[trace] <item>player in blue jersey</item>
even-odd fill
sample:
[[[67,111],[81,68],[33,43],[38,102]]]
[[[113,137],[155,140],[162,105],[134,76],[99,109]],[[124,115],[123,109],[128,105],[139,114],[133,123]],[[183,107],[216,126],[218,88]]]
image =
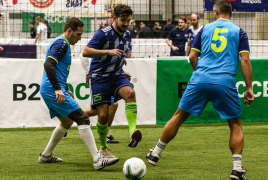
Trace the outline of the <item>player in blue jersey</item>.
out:
[[[71,63],[71,54],[70,45],[74,45],[80,40],[83,33],[84,23],[77,18],[71,18],[65,23],[63,35],[56,38],[49,44],[45,60],[43,76],[40,88],[40,92],[49,110],[51,118],[58,117],[61,123],[57,126],[53,132],[50,140],[44,152],[39,156],[38,161],[40,163],[47,163],[62,162],[63,160],[53,155],[52,152],[56,146],[73,123],[73,121],[77,123],[80,136],[89,150],[93,158],[93,165],[95,169],[99,170],[105,167],[114,164],[120,160],[117,158],[106,158],[98,152],[95,142],[93,134],[91,130],[89,117],[82,110],[73,98],[73,94],[69,91],[66,82],[69,74]]]
[[[188,45],[185,54],[185,49],[186,41],[189,45],[191,42],[190,38],[192,33],[191,29],[185,28],[186,19],[184,16],[180,16],[178,22],[178,27],[173,28],[170,32],[166,39],[166,42],[171,49],[170,56],[188,56],[190,51],[190,47]]]
[[[130,134],[129,141],[129,147],[136,147],[139,142],[141,141],[142,135],[140,130],[136,129],[137,107],[135,93],[129,81],[125,76],[122,67],[126,54],[128,50],[128,46],[131,41],[130,34],[127,29],[132,16],[132,11],[130,7],[125,5],[119,5],[114,8],[113,24],[97,31],[83,51],[83,57],[92,57],[93,59],[91,64],[89,73],[92,95],[92,108],[97,109],[98,113],[97,131],[100,137],[101,153],[105,154],[110,153],[107,147],[106,139],[108,132],[108,125],[107,123],[109,111],[109,106],[111,103],[111,96],[114,96],[115,102],[123,98],[126,103],[126,116],[128,121]]]
[[[235,76],[237,72],[239,63],[239,54],[241,58],[241,67],[246,85],[246,90],[244,94],[244,103],[250,105],[254,99],[254,95],[252,89],[252,69],[249,57],[249,47],[248,38],[245,32],[240,28],[232,23],[230,20],[232,13],[232,8],[229,0],[218,0],[214,6],[214,16],[217,20],[215,22],[205,25],[203,29],[199,32],[195,39],[190,56],[190,61],[194,71],[179,105],[179,108],[165,126],[158,142],[152,152],[145,155],[150,164],[155,165],[159,159],[164,148],[176,135],[179,128],[184,121],[186,121],[190,114],[199,116],[208,102],[212,101],[213,106],[222,119],[227,119],[231,132],[229,146],[233,156],[233,169],[229,178],[239,180],[246,180],[245,171],[241,165],[242,152],[244,141],[241,122],[241,107],[236,85],[236,81]],[[201,54],[200,59],[197,58]]]

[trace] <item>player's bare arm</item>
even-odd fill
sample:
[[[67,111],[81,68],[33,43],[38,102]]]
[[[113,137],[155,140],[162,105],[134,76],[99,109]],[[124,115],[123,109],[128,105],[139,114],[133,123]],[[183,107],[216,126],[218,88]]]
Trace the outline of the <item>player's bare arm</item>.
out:
[[[186,56],[190,56],[189,55],[191,48],[191,40],[189,38],[187,41]]]
[[[241,66],[242,72],[245,82],[246,86],[246,90],[244,94],[244,104],[248,104],[248,108],[254,99],[254,96],[252,88],[252,68],[248,52],[243,52],[240,54],[241,58]]]
[[[197,66],[198,57],[200,56],[200,52],[197,51],[193,49],[192,50],[190,54],[189,59],[193,69],[195,70]]]
[[[123,52],[125,51],[119,49],[105,50],[100,50],[92,48],[91,48],[87,46],[87,47],[84,48],[83,53],[83,57],[88,57],[95,58],[107,55],[112,56],[119,56],[117,57],[121,58],[121,54],[126,52]]]
[[[36,34],[35,41],[35,43],[36,45],[38,38],[39,40],[40,34]]]
[[[171,47],[173,51],[178,51],[179,49],[179,48],[172,45],[171,40],[167,38],[166,40],[166,44],[167,43],[169,47]]]
[[[44,65],[44,68],[46,72],[48,78],[53,87],[54,91],[55,89],[56,99],[57,103],[61,104],[62,103],[65,101],[65,96],[63,92],[62,91],[60,86],[56,75],[56,71],[55,67],[57,63],[55,60],[49,57],[48,57]]]

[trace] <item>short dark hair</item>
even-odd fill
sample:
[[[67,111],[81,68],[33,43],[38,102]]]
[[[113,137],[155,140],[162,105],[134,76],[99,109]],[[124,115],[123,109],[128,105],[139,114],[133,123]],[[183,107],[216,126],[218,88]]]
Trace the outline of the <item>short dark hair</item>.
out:
[[[168,17],[167,22],[172,22],[171,18],[169,18]]]
[[[225,14],[230,15],[231,18],[232,12],[232,8],[231,3],[227,0],[217,0],[214,6],[214,8],[217,8],[218,9],[220,14]]]
[[[2,16],[1,12],[0,14],[0,18]]]
[[[47,20],[45,20],[42,22],[48,25],[49,24]]]
[[[78,27],[84,27],[84,23],[82,21],[75,17],[71,17],[73,18],[69,18],[66,22],[64,26],[64,32],[66,32],[70,27],[73,31],[77,31]]]
[[[33,22],[28,23],[34,25],[34,22]]]
[[[133,12],[130,7],[130,6],[125,5],[121,4],[119,5],[117,5],[114,9],[114,15],[115,17],[119,17],[128,16],[133,14]]]
[[[186,24],[186,17],[184,16],[180,16],[179,19],[183,20]]]

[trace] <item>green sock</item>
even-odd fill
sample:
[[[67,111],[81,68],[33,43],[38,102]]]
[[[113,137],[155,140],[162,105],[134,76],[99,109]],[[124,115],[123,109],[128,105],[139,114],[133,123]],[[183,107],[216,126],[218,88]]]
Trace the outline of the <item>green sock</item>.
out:
[[[108,127],[108,123],[105,125],[101,125],[98,121],[97,123],[97,130],[100,140],[100,147],[102,148],[106,146],[107,147],[108,147],[107,142],[107,136],[109,128]]]
[[[137,103],[135,102],[128,102],[130,103],[126,103],[125,108],[126,108],[125,113],[126,111],[126,115],[128,122],[129,126],[129,130],[130,134],[135,130],[136,130],[137,113]]]

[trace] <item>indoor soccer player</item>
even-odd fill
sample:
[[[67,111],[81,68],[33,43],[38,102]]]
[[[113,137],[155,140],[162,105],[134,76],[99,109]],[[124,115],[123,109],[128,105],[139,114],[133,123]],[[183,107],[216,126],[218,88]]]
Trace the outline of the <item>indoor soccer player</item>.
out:
[[[128,147],[136,147],[139,142],[141,141],[142,135],[140,130],[136,129],[137,109],[135,91],[133,90],[129,81],[124,74],[122,67],[128,49],[128,45],[131,41],[130,34],[127,29],[132,16],[132,11],[130,7],[125,5],[119,5],[114,8],[113,24],[97,31],[83,51],[83,57],[93,57],[89,73],[92,95],[92,108],[97,109],[98,113],[97,131],[99,135],[101,148],[100,153],[113,157],[107,147],[106,139],[108,132],[108,125],[107,123],[109,111],[109,106],[111,103],[111,96],[114,96],[114,100],[115,102],[123,98],[126,103],[126,116],[128,121],[130,134]]]
[[[238,70],[239,58],[239,54],[241,57],[241,67],[246,86],[246,90],[244,94],[244,103],[251,104],[254,99],[254,95],[252,89],[252,69],[249,57],[249,47],[248,38],[245,32],[239,27],[233,24],[230,20],[232,13],[232,8],[229,0],[219,0],[215,3],[213,13],[216,21],[206,25],[199,32],[195,39],[190,56],[190,61],[194,71],[179,105],[179,108],[165,126],[158,142],[154,150],[145,156],[150,164],[155,165],[161,156],[161,154],[167,144],[175,137],[180,126],[191,114],[199,116],[206,105],[208,101],[212,101],[214,108],[218,113],[222,119],[227,119],[231,132],[229,146],[233,156],[233,169],[230,178],[237,180],[246,180],[245,174],[246,170],[242,168],[241,163],[244,139],[241,122],[241,107],[236,85],[236,80],[235,76]],[[201,53],[200,60],[197,59]]]
[[[115,163],[120,160],[117,158],[106,158],[98,152],[95,142],[93,134],[90,127],[90,121],[87,115],[79,106],[73,98],[73,94],[68,89],[66,83],[71,64],[71,54],[70,45],[74,45],[80,40],[83,33],[84,25],[79,19],[74,17],[67,20],[64,27],[64,33],[52,41],[48,47],[42,80],[40,90],[40,92],[49,110],[51,118],[56,116],[61,122],[61,124],[57,126],[53,132],[50,140],[44,152],[39,156],[38,161],[40,163],[47,163],[62,162],[63,160],[51,154],[53,150],[73,123],[73,121],[77,123],[80,136],[89,150],[93,158],[93,167],[98,170]]]

